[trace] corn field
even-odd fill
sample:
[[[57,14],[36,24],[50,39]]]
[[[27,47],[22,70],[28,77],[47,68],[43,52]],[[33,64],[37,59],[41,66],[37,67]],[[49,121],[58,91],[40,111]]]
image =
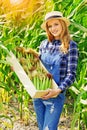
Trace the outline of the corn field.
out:
[[[23,120],[26,125],[28,125],[28,122],[33,114],[34,115],[36,114],[29,109],[29,104],[32,104],[32,100],[30,96],[25,89],[15,73],[11,68],[9,64],[6,60],[6,55],[7,57],[8,52],[7,50],[11,51],[19,58],[21,64],[23,65],[27,64],[28,67],[24,66],[24,69],[28,75],[30,74],[31,76],[31,70],[29,72],[29,69],[33,70],[35,66],[34,65],[32,69],[32,64],[28,64],[29,57],[38,61],[38,58],[35,59],[31,54],[20,54],[20,48],[27,48],[25,49],[31,48],[38,52],[38,48],[42,40],[46,38],[46,33],[42,30],[40,26],[44,19],[46,12],[54,10],[58,10],[60,11],[70,20],[71,24],[69,28],[72,39],[77,42],[79,51],[79,58],[78,63],[76,80],[73,84],[67,91],[66,96],[72,101],[69,103],[65,103],[63,113],[67,118],[71,107],[72,110],[71,115],[72,117],[70,125],[70,130],[87,130],[87,0],[15,0],[0,0],[0,130],[10,130],[12,129],[14,125],[14,121],[19,120],[17,119]],[[32,81],[35,85],[36,86],[40,81],[42,84],[42,79],[46,80],[45,79],[43,75],[41,80],[36,82],[38,74],[37,74],[34,76],[30,77]],[[47,86],[51,84],[51,79],[52,77],[50,75],[50,80],[49,84],[47,79],[46,87]],[[48,89],[46,88],[48,87],[44,88],[44,83],[43,85],[43,89]],[[38,73],[40,71],[42,70],[38,70]],[[38,67],[38,63],[37,61],[37,65]],[[46,75],[45,73],[44,71],[44,75]],[[38,84],[37,87],[39,90],[38,86]]]

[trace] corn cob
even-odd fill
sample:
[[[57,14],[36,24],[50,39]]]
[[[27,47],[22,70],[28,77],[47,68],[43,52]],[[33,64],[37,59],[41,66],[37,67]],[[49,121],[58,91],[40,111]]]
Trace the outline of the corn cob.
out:
[[[36,86],[37,90],[40,90],[39,83],[39,78],[37,77],[36,76],[37,80]]]
[[[37,81],[37,80],[36,76],[34,77],[33,78],[33,82],[36,87]]]
[[[49,78],[47,77],[45,81],[44,91],[45,90],[48,88],[49,88]]]
[[[52,75],[47,73],[43,68],[44,67],[40,66],[40,62],[38,57],[38,53],[34,51],[34,50],[30,48],[26,50],[25,48],[18,48],[17,50],[18,52],[18,56],[17,54],[18,60],[20,57],[20,60],[19,60],[27,74],[28,74],[29,77],[32,81],[37,90],[45,90],[51,87],[52,85]]]

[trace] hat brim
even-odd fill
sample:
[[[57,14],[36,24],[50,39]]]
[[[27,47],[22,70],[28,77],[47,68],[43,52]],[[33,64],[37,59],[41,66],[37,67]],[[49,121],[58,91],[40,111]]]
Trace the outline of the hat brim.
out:
[[[68,27],[70,25],[70,21],[66,18],[64,17],[61,17],[57,18],[52,18],[45,21],[41,24],[41,28],[44,30],[46,30],[46,23],[51,20],[54,19],[59,19],[63,20],[66,24]]]

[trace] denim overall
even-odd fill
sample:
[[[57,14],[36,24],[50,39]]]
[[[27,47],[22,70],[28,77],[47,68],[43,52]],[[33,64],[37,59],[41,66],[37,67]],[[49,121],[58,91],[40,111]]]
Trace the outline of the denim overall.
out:
[[[36,114],[39,130],[58,130],[57,126],[58,126],[59,119],[61,114],[64,102],[65,96],[65,95],[66,94],[62,93],[60,94],[55,98],[51,98],[47,100],[39,99],[41,98],[35,99],[33,101],[34,107]],[[60,82],[60,64],[62,57],[62,52],[61,52],[58,50],[56,50],[50,47],[50,48],[47,49],[48,44],[47,43],[46,48],[43,49],[41,56],[41,60],[44,65],[48,71],[48,72],[52,74],[53,78],[58,85]],[[50,49],[51,48],[51,51]]]
[[[45,53],[41,55],[41,60],[43,64],[50,74],[52,74],[52,76],[56,83],[59,84],[60,80],[60,65],[62,53],[60,52],[58,52],[56,53],[55,49],[53,53],[49,52],[49,50],[45,50],[47,51]]]

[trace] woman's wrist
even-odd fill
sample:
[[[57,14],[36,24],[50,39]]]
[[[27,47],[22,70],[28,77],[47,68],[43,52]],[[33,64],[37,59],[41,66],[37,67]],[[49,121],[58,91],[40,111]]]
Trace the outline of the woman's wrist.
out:
[[[57,89],[58,93],[61,93],[63,91],[59,88]]]

